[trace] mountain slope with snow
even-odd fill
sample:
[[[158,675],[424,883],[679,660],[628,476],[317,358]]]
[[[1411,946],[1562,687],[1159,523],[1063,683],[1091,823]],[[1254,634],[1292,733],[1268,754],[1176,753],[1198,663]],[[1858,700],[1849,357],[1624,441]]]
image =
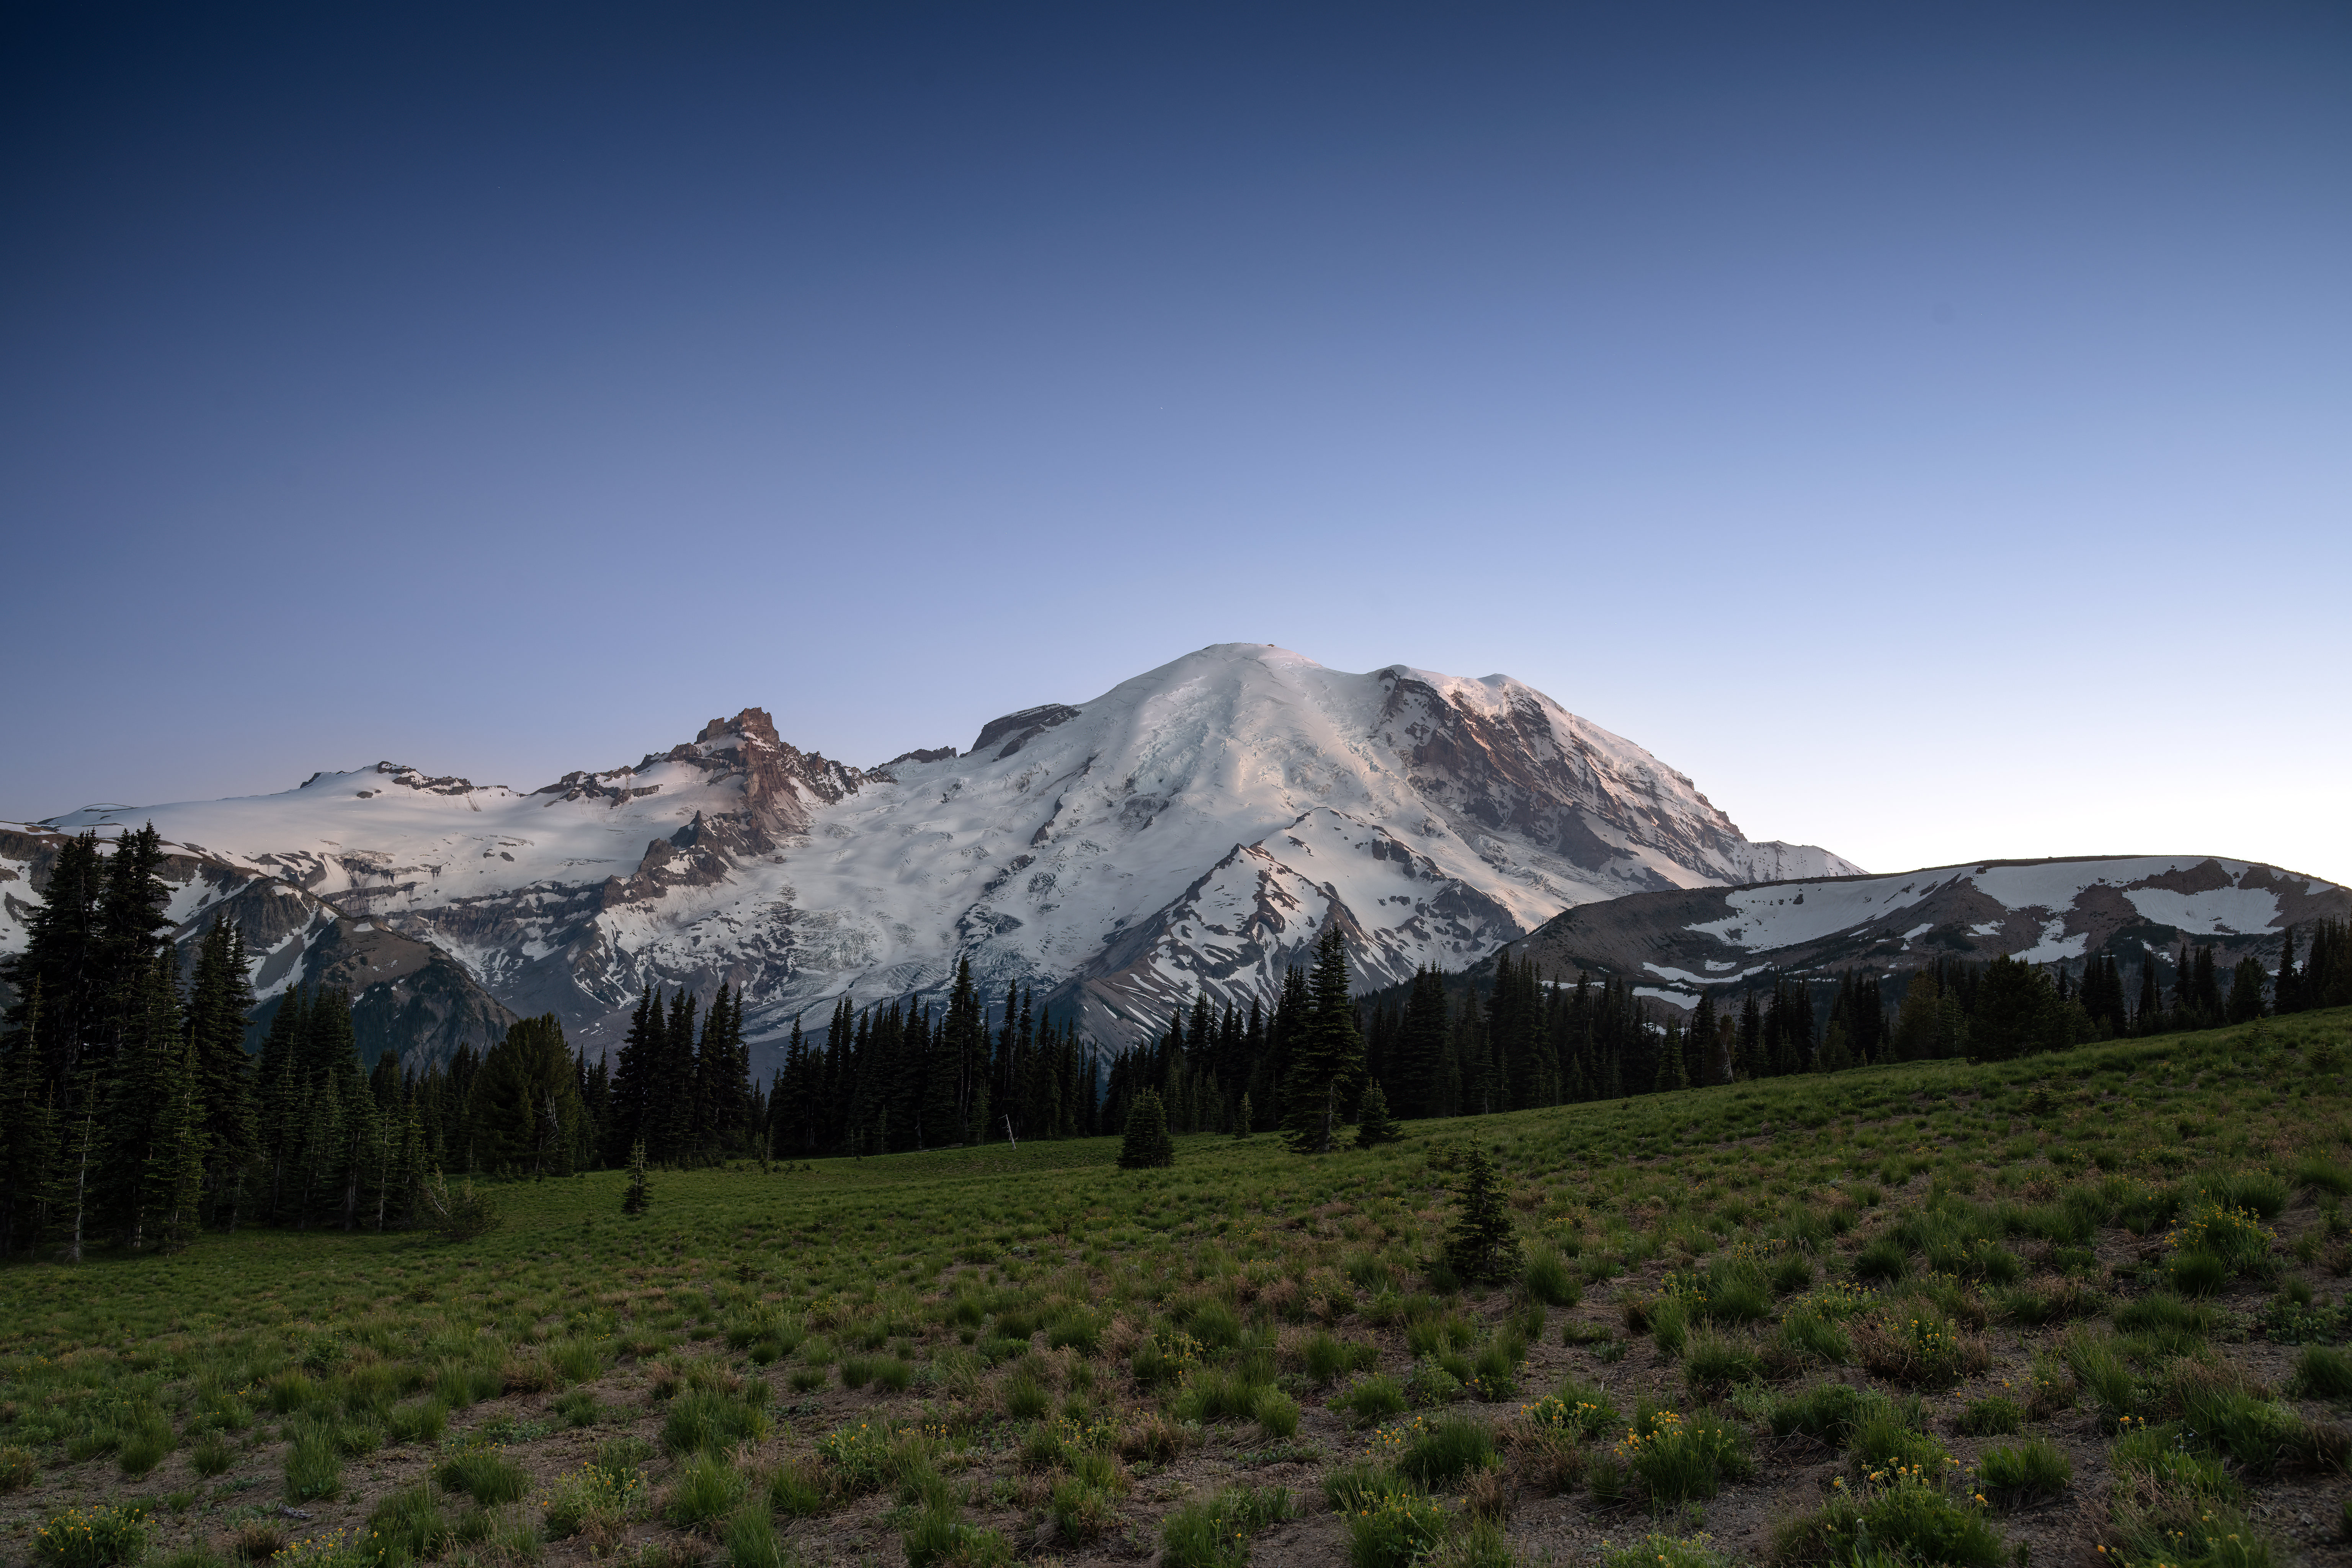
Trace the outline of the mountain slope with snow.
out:
[[[2130,975],[2151,952],[2168,989],[2179,944],[2214,945],[2223,969],[2250,953],[2274,970],[2288,927],[2352,915],[2352,892],[2334,883],[2259,864],[2200,856],[1978,862],[1880,877],[1787,880],[1749,887],[1648,893],[1567,910],[1511,950],[1558,975],[1584,971],[1632,977],[1638,992],[1671,1007],[1688,1008],[1708,985],[1735,990],[1777,973],[1825,974],[1853,966],[1896,973],[1949,955],[1982,963],[1999,953],[2035,963],[2076,963],[2093,954],[2115,955]]]
[[[1401,667],[1348,675],[1269,645],[1218,645],[1184,657],[1081,704],[1046,703],[988,722],[969,752],[916,752],[866,772],[797,751],[757,708],[706,726],[696,740],[607,773],[576,773],[529,795],[394,766],[318,775],[286,795],[142,808],[91,807],[41,826],[63,831],[152,820],[168,839],[448,952],[509,1008],[556,1012],[592,1050],[615,1043],[622,1016],[644,984],[743,986],[753,1038],[771,1040],[845,992],[860,1003],[942,990],[962,955],[994,994],[1016,980],[1080,1007],[1098,1037],[1129,1039],[1202,987],[1218,1000],[1266,994],[1331,920],[1345,930],[1364,984],[1389,983],[1427,962],[1459,968],[1573,905],[1639,892],[1857,869],[1817,847],[1751,843],[1678,772],[1508,677],[1465,679]]]
[[[281,999],[296,986],[341,988],[352,996],[353,1028],[365,1062],[390,1049],[414,1068],[448,1057],[461,1043],[480,1046],[502,1036],[515,1017],[446,952],[369,920],[350,918],[324,900],[286,881],[177,844],[164,858],[159,873],[173,893],[166,912],[184,975],[192,974],[202,939],[215,919],[226,919],[242,931],[247,943],[252,984],[261,1004],[247,1042],[255,1046]],[[25,943],[25,919],[37,904],[66,835],[0,827],[0,952],[15,952]],[[0,981],[0,1006],[15,1001],[4,981]]]

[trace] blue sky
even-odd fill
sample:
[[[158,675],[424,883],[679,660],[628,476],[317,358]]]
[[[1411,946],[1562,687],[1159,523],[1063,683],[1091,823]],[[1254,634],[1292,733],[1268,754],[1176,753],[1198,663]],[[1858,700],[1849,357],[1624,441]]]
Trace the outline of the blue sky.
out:
[[[1685,770],[1750,834],[1822,843],[1876,870],[1983,856],[2211,851],[2352,880],[2352,719],[2344,672],[2352,543],[2352,13],[2338,5],[133,7],[42,4],[0,16],[0,549],[10,587],[0,816],[269,790],[382,757],[523,787],[669,746],[713,715],[761,704],[794,742],[860,763],[971,736],[997,712],[1088,695],[1207,642],[1276,641],[1333,666],[1513,673]]]

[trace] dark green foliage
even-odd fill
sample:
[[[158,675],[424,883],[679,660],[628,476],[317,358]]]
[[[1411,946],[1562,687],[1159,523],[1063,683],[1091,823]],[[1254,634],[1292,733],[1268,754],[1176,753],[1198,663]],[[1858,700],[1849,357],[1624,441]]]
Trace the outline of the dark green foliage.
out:
[[[1464,1280],[1502,1283],[1517,1278],[1521,1268],[1520,1248],[1503,1190],[1486,1151],[1475,1145],[1465,1154],[1455,1188],[1456,1214],[1444,1245],[1444,1258],[1455,1274]]]
[[[2312,1396],[2332,1399],[2352,1398],[2352,1355],[2330,1347],[2313,1345],[2305,1348],[2297,1361],[2296,1374],[2297,1386]]]
[[[1365,1044],[1350,994],[1345,940],[1337,923],[1328,923],[1318,942],[1314,965],[1306,984],[1307,1005],[1290,1047],[1282,1086],[1282,1118],[1287,1146],[1300,1152],[1328,1152],[1335,1147],[1338,1129],[1353,1116],[1365,1082]]]
[[[1360,1120],[1356,1141],[1359,1147],[1371,1147],[1398,1141],[1402,1135],[1402,1127],[1390,1115],[1387,1100],[1379,1083],[1375,1080],[1365,1089],[1360,1104]]]
[[[1140,1169],[1173,1166],[1174,1148],[1167,1128],[1166,1113],[1160,1095],[1147,1089],[1137,1095],[1126,1110],[1126,1124],[1118,1163],[1122,1169]]]
[[[625,1214],[635,1215],[646,1213],[650,1205],[650,1183],[647,1166],[647,1152],[645,1140],[639,1137],[631,1146],[627,1169],[627,1181],[624,1194],[623,1209]]]
[[[1525,1284],[1529,1295],[1536,1300],[1548,1306],[1574,1307],[1581,1300],[1581,1283],[1557,1249],[1543,1247],[1535,1251],[1528,1260],[1525,1275]]]
[[[1241,1568],[1249,1559],[1248,1538],[1291,1515],[1290,1496],[1285,1489],[1228,1488],[1208,1500],[1187,1504],[1172,1511],[1162,1523],[1163,1562],[1171,1568]]]
[[[480,1507],[488,1508],[520,1500],[530,1489],[530,1478],[527,1472],[494,1447],[468,1447],[445,1458],[435,1468],[434,1479],[446,1490],[468,1496]]]
[[[1919,1484],[1900,1484],[1864,1498],[1838,1496],[1819,1510],[1792,1518],[1774,1530],[1770,1557],[1775,1564],[1802,1565],[1893,1562],[1949,1564],[1956,1568],[2000,1568],[2007,1554],[2000,1535],[1976,1512],[1940,1489]]]
[[[1959,1431],[1969,1436],[2013,1436],[2022,1428],[2023,1412],[2014,1402],[2003,1396],[1991,1395],[1970,1402],[1966,1405],[1957,1424]]]
[[[2072,1465],[2061,1449],[2048,1440],[2035,1438],[2015,1446],[1996,1446],[1985,1450],[1979,1464],[1981,1482],[1997,1500],[2007,1506],[2054,1497],[2063,1492],[2073,1479]]]
[[[1408,1441],[1395,1466],[1400,1474],[1428,1488],[1453,1486],[1472,1471],[1497,1463],[1494,1431],[1486,1422],[1465,1416],[1444,1416],[1423,1426]]]

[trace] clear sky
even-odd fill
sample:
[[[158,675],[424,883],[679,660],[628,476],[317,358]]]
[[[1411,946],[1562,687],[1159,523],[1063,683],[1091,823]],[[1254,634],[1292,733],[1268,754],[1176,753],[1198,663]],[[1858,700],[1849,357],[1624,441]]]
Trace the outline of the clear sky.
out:
[[[113,5],[52,1],[0,12],[0,577],[6,584],[0,816],[279,789],[381,757],[524,788],[671,746],[714,715],[765,705],[790,741],[858,763],[971,737],[998,712],[1089,695],[1204,643],[1276,641],[1337,668],[1513,673],[1687,773],[1752,836],[1822,843],[1875,870],[1995,855],[2218,852],[2352,880],[2352,10],[2339,4],[1696,5]]]

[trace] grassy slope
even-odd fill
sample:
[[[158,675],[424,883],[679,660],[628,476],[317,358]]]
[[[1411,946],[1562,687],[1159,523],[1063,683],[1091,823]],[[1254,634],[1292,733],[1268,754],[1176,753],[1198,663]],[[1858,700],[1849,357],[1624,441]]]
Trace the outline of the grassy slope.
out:
[[[1991,1445],[1957,1429],[1965,1400],[2049,1383],[2029,1428],[2071,1458],[2073,1479],[2057,1500],[1991,1515],[1992,1529],[2045,1563],[2124,1540],[2110,1442],[2118,1416],[2174,1415],[2191,1363],[2264,1397],[2289,1394],[2299,1353],[2265,1338],[2259,1315],[2285,1280],[2327,1287],[2348,1268],[2345,1241],[2319,1207],[2346,1184],[2344,1045],[2352,1016],[2339,1012],[2003,1065],[1916,1065],[1413,1127],[1401,1146],[1310,1161],[1265,1140],[1181,1139],[1173,1171],[1118,1173],[1108,1140],[656,1176],[653,1213],[624,1217],[617,1173],[497,1189],[506,1224],[478,1242],[272,1233],[206,1237],[186,1255],[0,1272],[0,1442],[26,1449],[39,1473],[0,1507],[14,1541],[65,1506],[142,1499],[157,1510],[157,1550],[258,1534],[287,1492],[289,1440],[309,1434],[340,1495],[303,1500],[302,1534],[352,1526],[475,1436],[499,1436],[532,1487],[442,1549],[445,1558],[578,1557],[622,1539],[728,1549],[652,1520],[528,1544],[561,1480],[598,1452],[641,1468],[653,1508],[709,1479],[659,1451],[683,1388],[761,1408],[770,1430],[727,1462],[758,1483],[781,1466],[832,1495],[781,1534],[807,1560],[896,1560],[921,1510],[996,1530],[1021,1551],[1076,1560],[1156,1546],[1170,1511],[1238,1481],[1288,1485],[1305,1514],[1256,1538],[1260,1562],[1338,1560],[1349,1547],[1319,1479],[1394,1442],[1354,1430],[1309,1367],[1314,1331],[1378,1346],[1380,1371],[1409,1373],[1408,1320],[1460,1318],[1465,1360],[1534,1321],[1512,1289],[1432,1300],[1423,1273],[1448,1217],[1443,1150],[1475,1137],[1500,1153],[1526,1237],[1562,1247],[1583,1292],[1517,1354],[1517,1395],[1456,1409],[1497,1426],[1504,1462],[1476,1488],[1435,1487],[1501,1516],[1517,1549],[1568,1558],[1660,1526],[1747,1557],[1861,1468],[1811,1437],[1770,1436],[1772,1399],[1826,1378],[1908,1394],[1904,1379],[1793,1352],[1779,1321],[1853,1271],[1866,1247],[1937,1206],[1990,1226],[1994,1280],[1928,1278],[1922,1256],[1842,1327],[1857,1346],[1876,1317],[1938,1316],[1987,1358],[1951,1389],[1930,1378],[1921,1425],[1965,1467]],[[1643,1394],[1694,1417],[1712,1409],[1745,1434],[1754,1472],[1703,1503],[1592,1495],[1619,1432],[1580,1446],[1531,1441],[1518,1406],[1569,1377],[1609,1391],[1626,1419]],[[2113,1336],[2112,1314],[2165,1283],[2165,1220],[2214,1174],[2270,1172],[2285,1201],[2264,1259],[2210,1298],[2222,1313],[2162,1340]],[[2285,1557],[2324,1554],[2340,1486],[2324,1440],[2267,1467],[2221,1455],[2249,1521]],[[1814,1289],[1784,1292],[1757,1322],[1697,1323],[1683,1357],[1645,1333],[1673,1283],[1750,1253],[1762,1264],[1805,1258]],[[856,1465],[814,1458],[824,1435],[863,1420],[930,1426],[886,1466],[904,1487],[854,1496]],[[1247,1416],[1183,1425],[1223,1379],[1247,1405],[1270,1377],[1304,1407],[1296,1436],[1278,1444]],[[1072,1426],[1106,1427],[1109,1459],[1079,1463],[1004,1412],[1032,1384]],[[1136,1350],[1199,1330],[1192,1387],[1138,1385]],[[2064,1194],[2107,1181],[2097,1232],[2079,1244],[2049,1233]],[[2025,1322],[2070,1279],[2102,1309],[2082,1325]],[[2323,1432],[2327,1405],[2291,1397],[2269,1406]],[[1692,1385],[1692,1363],[1707,1358],[1751,1380]],[[643,1459],[610,1445],[634,1435],[656,1451]],[[841,1361],[883,1380],[845,1388]],[[2305,1332],[2341,1337],[2325,1311]]]

